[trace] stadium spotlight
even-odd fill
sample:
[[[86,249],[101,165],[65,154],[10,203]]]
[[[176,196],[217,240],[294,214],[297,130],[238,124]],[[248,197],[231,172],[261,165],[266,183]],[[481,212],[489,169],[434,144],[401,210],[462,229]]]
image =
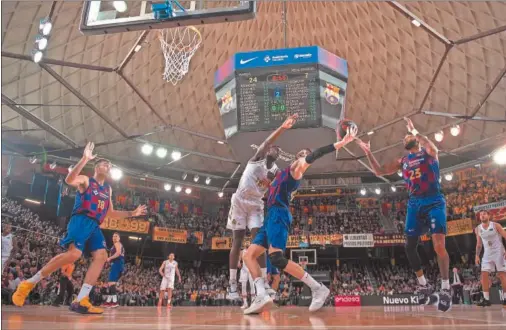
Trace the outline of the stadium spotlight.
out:
[[[190,193],[191,195],[192,189],[190,188],[186,188],[185,191],[185,193],[189,195]]]
[[[143,145],[141,149],[142,153],[146,155],[150,155],[153,151],[153,146],[150,144],[147,143]]]
[[[187,172],[183,173],[182,178],[184,181],[187,177],[187,173],[185,173]]]
[[[156,150],[156,155],[160,158],[165,158],[167,154],[167,149],[166,149],[162,147],[161,147]]]
[[[164,187],[165,191],[170,191],[172,187],[172,185],[168,183],[164,184]]]
[[[38,63],[42,60],[43,56],[43,55],[42,51],[34,49],[32,52],[32,59],[34,63]]]
[[[209,185],[211,182],[211,178],[209,177],[207,177],[205,181],[206,185]]]
[[[376,194],[379,195],[381,194],[381,189],[380,188],[376,188],[375,191]]]
[[[446,181],[451,181],[453,178],[453,174],[451,173],[446,173],[444,177]]]
[[[435,133],[434,137],[437,142],[442,142],[444,137],[444,135],[443,131],[438,131],[440,132]]]
[[[221,190],[218,194],[218,197],[221,198],[222,198],[224,194]]]
[[[459,125],[455,125],[451,127],[450,131],[451,135],[455,137],[459,135],[460,133],[460,127]]]
[[[198,182],[199,180],[199,176],[198,175],[194,175],[194,180],[193,178],[194,182]]]
[[[181,152],[176,150],[174,150],[171,155],[172,159],[177,161],[178,160],[181,158]]]
[[[365,188],[363,188],[360,190],[360,194],[364,196],[365,196],[367,192]]]
[[[39,25],[39,32],[44,36],[49,36],[52,30],[52,24],[48,17],[43,19],[41,19]]]
[[[127,9],[127,3],[124,1],[113,1],[113,7],[114,7],[116,11],[121,12],[121,13],[126,11]]]
[[[396,192],[396,187],[395,186],[391,186],[391,190],[392,192]]]
[[[501,165],[505,165],[506,163],[506,146],[504,146],[493,152],[493,159],[496,164]]]
[[[175,187],[175,191],[178,193],[181,192],[182,188],[182,187],[178,185],[178,186]]]
[[[123,174],[122,170],[116,167],[113,167],[110,171],[111,178],[116,181],[120,180],[123,175]]]

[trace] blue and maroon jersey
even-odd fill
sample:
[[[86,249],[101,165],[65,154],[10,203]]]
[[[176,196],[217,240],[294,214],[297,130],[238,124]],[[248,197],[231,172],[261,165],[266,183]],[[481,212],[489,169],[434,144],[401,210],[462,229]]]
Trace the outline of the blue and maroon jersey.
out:
[[[115,262],[123,261],[125,254],[125,250],[122,244],[120,244],[121,246],[121,251],[119,257],[116,258],[112,260],[113,264]],[[113,245],[110,251],[110,256],[112,257],[116,252],[116,248],[114,244]]]
[[[288,209],[294,194],[300,185],[300,180],[295,180],[292,176],[290,172],[290,166],[281,171],[278,171],[274,179],[269,188],[269,191],[267,203],[268,207],[276,206]]]
[[[110,204],[110,194],[111,190],[109,185],[106,182],[102,187],[93,177],[89,177],[89,187],[82,193],[78,190],[76,195],[74,207],[72,213],[72,215],[82,214],[97,221],[100,225],[108,211]]]
[[[439,163],[437,159],[428,154],[426,150],[423,148],[418,153],[411,153],[403,157],[401,160],[403,178],[407,186],[410,197],[425,197],[436,196],[441,194]]]

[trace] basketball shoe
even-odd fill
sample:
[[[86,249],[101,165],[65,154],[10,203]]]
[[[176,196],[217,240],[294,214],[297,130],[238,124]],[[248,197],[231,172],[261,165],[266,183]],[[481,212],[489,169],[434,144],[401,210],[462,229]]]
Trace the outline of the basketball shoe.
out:
[[[428,284],[424,286],[422,285],[418,285],[414,293],[418,296],[418,300],[419,304],[423,305],[427,305],[431,304],[431,296],[434,291],[433,287],[429,284]]]
[[[446,312],[450,310],[452,305],[452,299],[450,291],[451,290],[443,289],[437,294],[438,300],[438,302],[437,307],[439,311]]]
[[[12,300],[13,304],[19,307],[23,306],[27,297],[36,284],[28,282],[29,281],[22,281],[18,286],[15,292],[12,297]]]
[[[102,308],[96,307],[92,305],[89,299],[89,297],[84,297],[81,301],[77,302],[76,300],[72,302],[72,303],[69,308],[69,310],[77,313],[84,314],[101,314],[105,311]]]
[[[490,300],[488,300],[482,297],[480,301],[481,302],[478,302],[477,306],[482,307],[490,307],[491,305],[491,304]]]
[[[258,294],[252,302],[249,308],[245,309],[244,312],[245,315],[254,314],[259,314],[264,308],[268,307],[273,304],[273,301],[271,297],[267,294],[263,295],[265,296],[258,296]]]
[[[311,304],[309,307],[309,311],[312,312],[319,310],[324,304],[326,300],[330,293],[330,291],[326,286],[321,283],[320,282],[321,285],[319,289],[312,291],[312,299]]]

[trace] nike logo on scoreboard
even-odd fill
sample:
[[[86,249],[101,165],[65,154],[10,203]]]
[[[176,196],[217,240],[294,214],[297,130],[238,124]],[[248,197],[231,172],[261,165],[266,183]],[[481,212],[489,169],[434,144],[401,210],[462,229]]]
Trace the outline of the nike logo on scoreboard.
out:
[[[242,60],[241,58],[240,63],[241,65],[246,64],[258,58],[259,57],[255,57],[253,58],[248,59],[246,60]]]

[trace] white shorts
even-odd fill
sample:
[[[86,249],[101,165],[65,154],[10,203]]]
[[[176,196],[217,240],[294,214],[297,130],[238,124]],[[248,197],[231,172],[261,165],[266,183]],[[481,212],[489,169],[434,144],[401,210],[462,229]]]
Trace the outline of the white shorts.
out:
[[[227,225],[227,229],[236,230],[245,230],[247,226],[250,230],[254,228],[258,228],[262,227],[264,218],[264,208],[263,201],[252,201],[240,198],[233,194],[231,200],[231,207],[229,213]]]
[[[481,270],[487,272],[492,272],[496,270],[499,272],[506,272],[506,258],[505,258],[503,253],[502,253],[491,256],[484,256],[482,261],[481,264]]]
[[[243,283],[244,282],[248,282],[249,278],[249,272],[247,268],[243,266],[241,269],[240,273],[240,277],[239,282]]]
[[[174,277],[170,278],[168,278],[164,276],[161,283],[160,290],[173,289],[174,289]]]

